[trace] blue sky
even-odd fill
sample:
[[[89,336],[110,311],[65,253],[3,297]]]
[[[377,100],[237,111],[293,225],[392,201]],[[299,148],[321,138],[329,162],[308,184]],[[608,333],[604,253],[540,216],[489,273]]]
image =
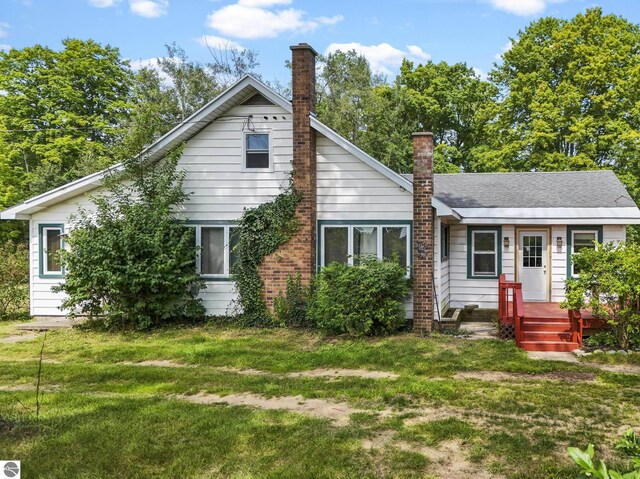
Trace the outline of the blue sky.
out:
[[[435,61],[464,62],[482,72],[487,73],[512,38],[531,21],[547,15],[569,18],[590,7],[599,6],[606,12],[620,15],[635,23],[640,23],[640,0],[324,0],[320,1],[302,0],[0,0],[0,49],[20,48],[38,43],[58,49],[61,39],[68,37],[91,39],[118,47],[124,57],[130,59],[134,66],[164,55],[166,43],[176,42],[184,48],[192,59],[207,62],[211,57],[206,45],[216,45],[221,42],[239,48],[251,48],[259,52],[260,72],[265,79],[286,82],[289,74],[283,64],[290,57],[289,45],[305,41],[322,53],[338,48],[345,49],[355,48],[368,57],[374,69],[392,78],[404,56],[421,63],[430,58]]]

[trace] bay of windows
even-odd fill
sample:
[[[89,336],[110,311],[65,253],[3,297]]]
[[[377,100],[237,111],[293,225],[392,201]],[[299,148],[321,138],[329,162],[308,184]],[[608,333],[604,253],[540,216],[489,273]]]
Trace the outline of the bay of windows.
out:
[[[320,230],[321,239],[320,258],[320,267],[333,262],[337,262],[350,265],[357,264],[360,258],[368,256],[388,260],[396,259],[403,268],[407,268],[410,264],[410,226],[406,224],[377,224],[373,222],[369,224],[332,224],[323,225]]]

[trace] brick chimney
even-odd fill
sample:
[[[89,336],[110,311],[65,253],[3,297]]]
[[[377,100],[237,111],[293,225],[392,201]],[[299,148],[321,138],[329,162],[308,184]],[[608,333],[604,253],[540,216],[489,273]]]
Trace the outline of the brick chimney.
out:
[[[434,258],[433,239],[433,212],[432,207],[433,185],[433,134],[428,132],[420,132],[412,134],[413,144],[413,284],[413,319],[414,329],[421,332],[431,332],[434,315],[434,296],[433,273]]]
[[[316,82],[315,69],[316,51],[306,43],[290,46],[292,53],[292,96],[293,118],[293,185],[302,197],[296,212],[300,229],[292,239],[263,261],[259,271],[265,283],[265,299],[270,310],[273,310],[273,300],[277,297],[279,292],[285,290],[287,276],[293,276],[300,273],[303,284],[308,284],[315,271],[316,261],[316,135],[310,124],[310,114],[316,112]]]

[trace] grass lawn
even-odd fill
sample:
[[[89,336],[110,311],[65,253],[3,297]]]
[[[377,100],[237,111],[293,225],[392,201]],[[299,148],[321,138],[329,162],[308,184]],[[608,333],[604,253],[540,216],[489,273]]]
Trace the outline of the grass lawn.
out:
[[[611,446],[626,427],[640,424],[640,375],[605,372],[580,364],[531,360],[511,343],[490,340],[470,341],[437,334],[425,339],[408,333],[381,339],[348,340],[299,331],[200,327],[167,329],[150,333],[112,334],[81,330],[48,332],[45,345],[39,422],[35,416],[35,385],[42,337],[0,347],[0,459],[21,459],[25,478],[265,477],[317,478],[440,477],[576,478],[577,471],[566,455],[566,446],[595,443],[612,466],[626,465]],[[292,398],[289,409],[272,409],[220,403],[220,395],[234,401]],[[329,406],[316,414],[305,412],[301,406],[314,401]],[[352,412],[342,422],[331,419],[335,411]],[[6,323],[0,325],[0,338],[14,333]],[[364,370],[381,374],[358,373]]]

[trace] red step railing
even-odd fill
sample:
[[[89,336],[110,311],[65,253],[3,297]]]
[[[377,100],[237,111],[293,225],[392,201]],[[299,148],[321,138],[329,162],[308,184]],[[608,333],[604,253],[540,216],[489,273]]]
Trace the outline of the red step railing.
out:
[[[573,310],[569,309],[568,312],[569,318],[571,325],[572,342],[577,343],[581,349],[583,345],[583,329],[584,325],[582,316],[580,310]]]
[[[505,274],[501,274],[499,279],[498,319],[501,326],[507,324],[513,324],[516,344],[519,345],[523,339],[524,304],[522,293],[522,283],[516,282],[507,282]]]

